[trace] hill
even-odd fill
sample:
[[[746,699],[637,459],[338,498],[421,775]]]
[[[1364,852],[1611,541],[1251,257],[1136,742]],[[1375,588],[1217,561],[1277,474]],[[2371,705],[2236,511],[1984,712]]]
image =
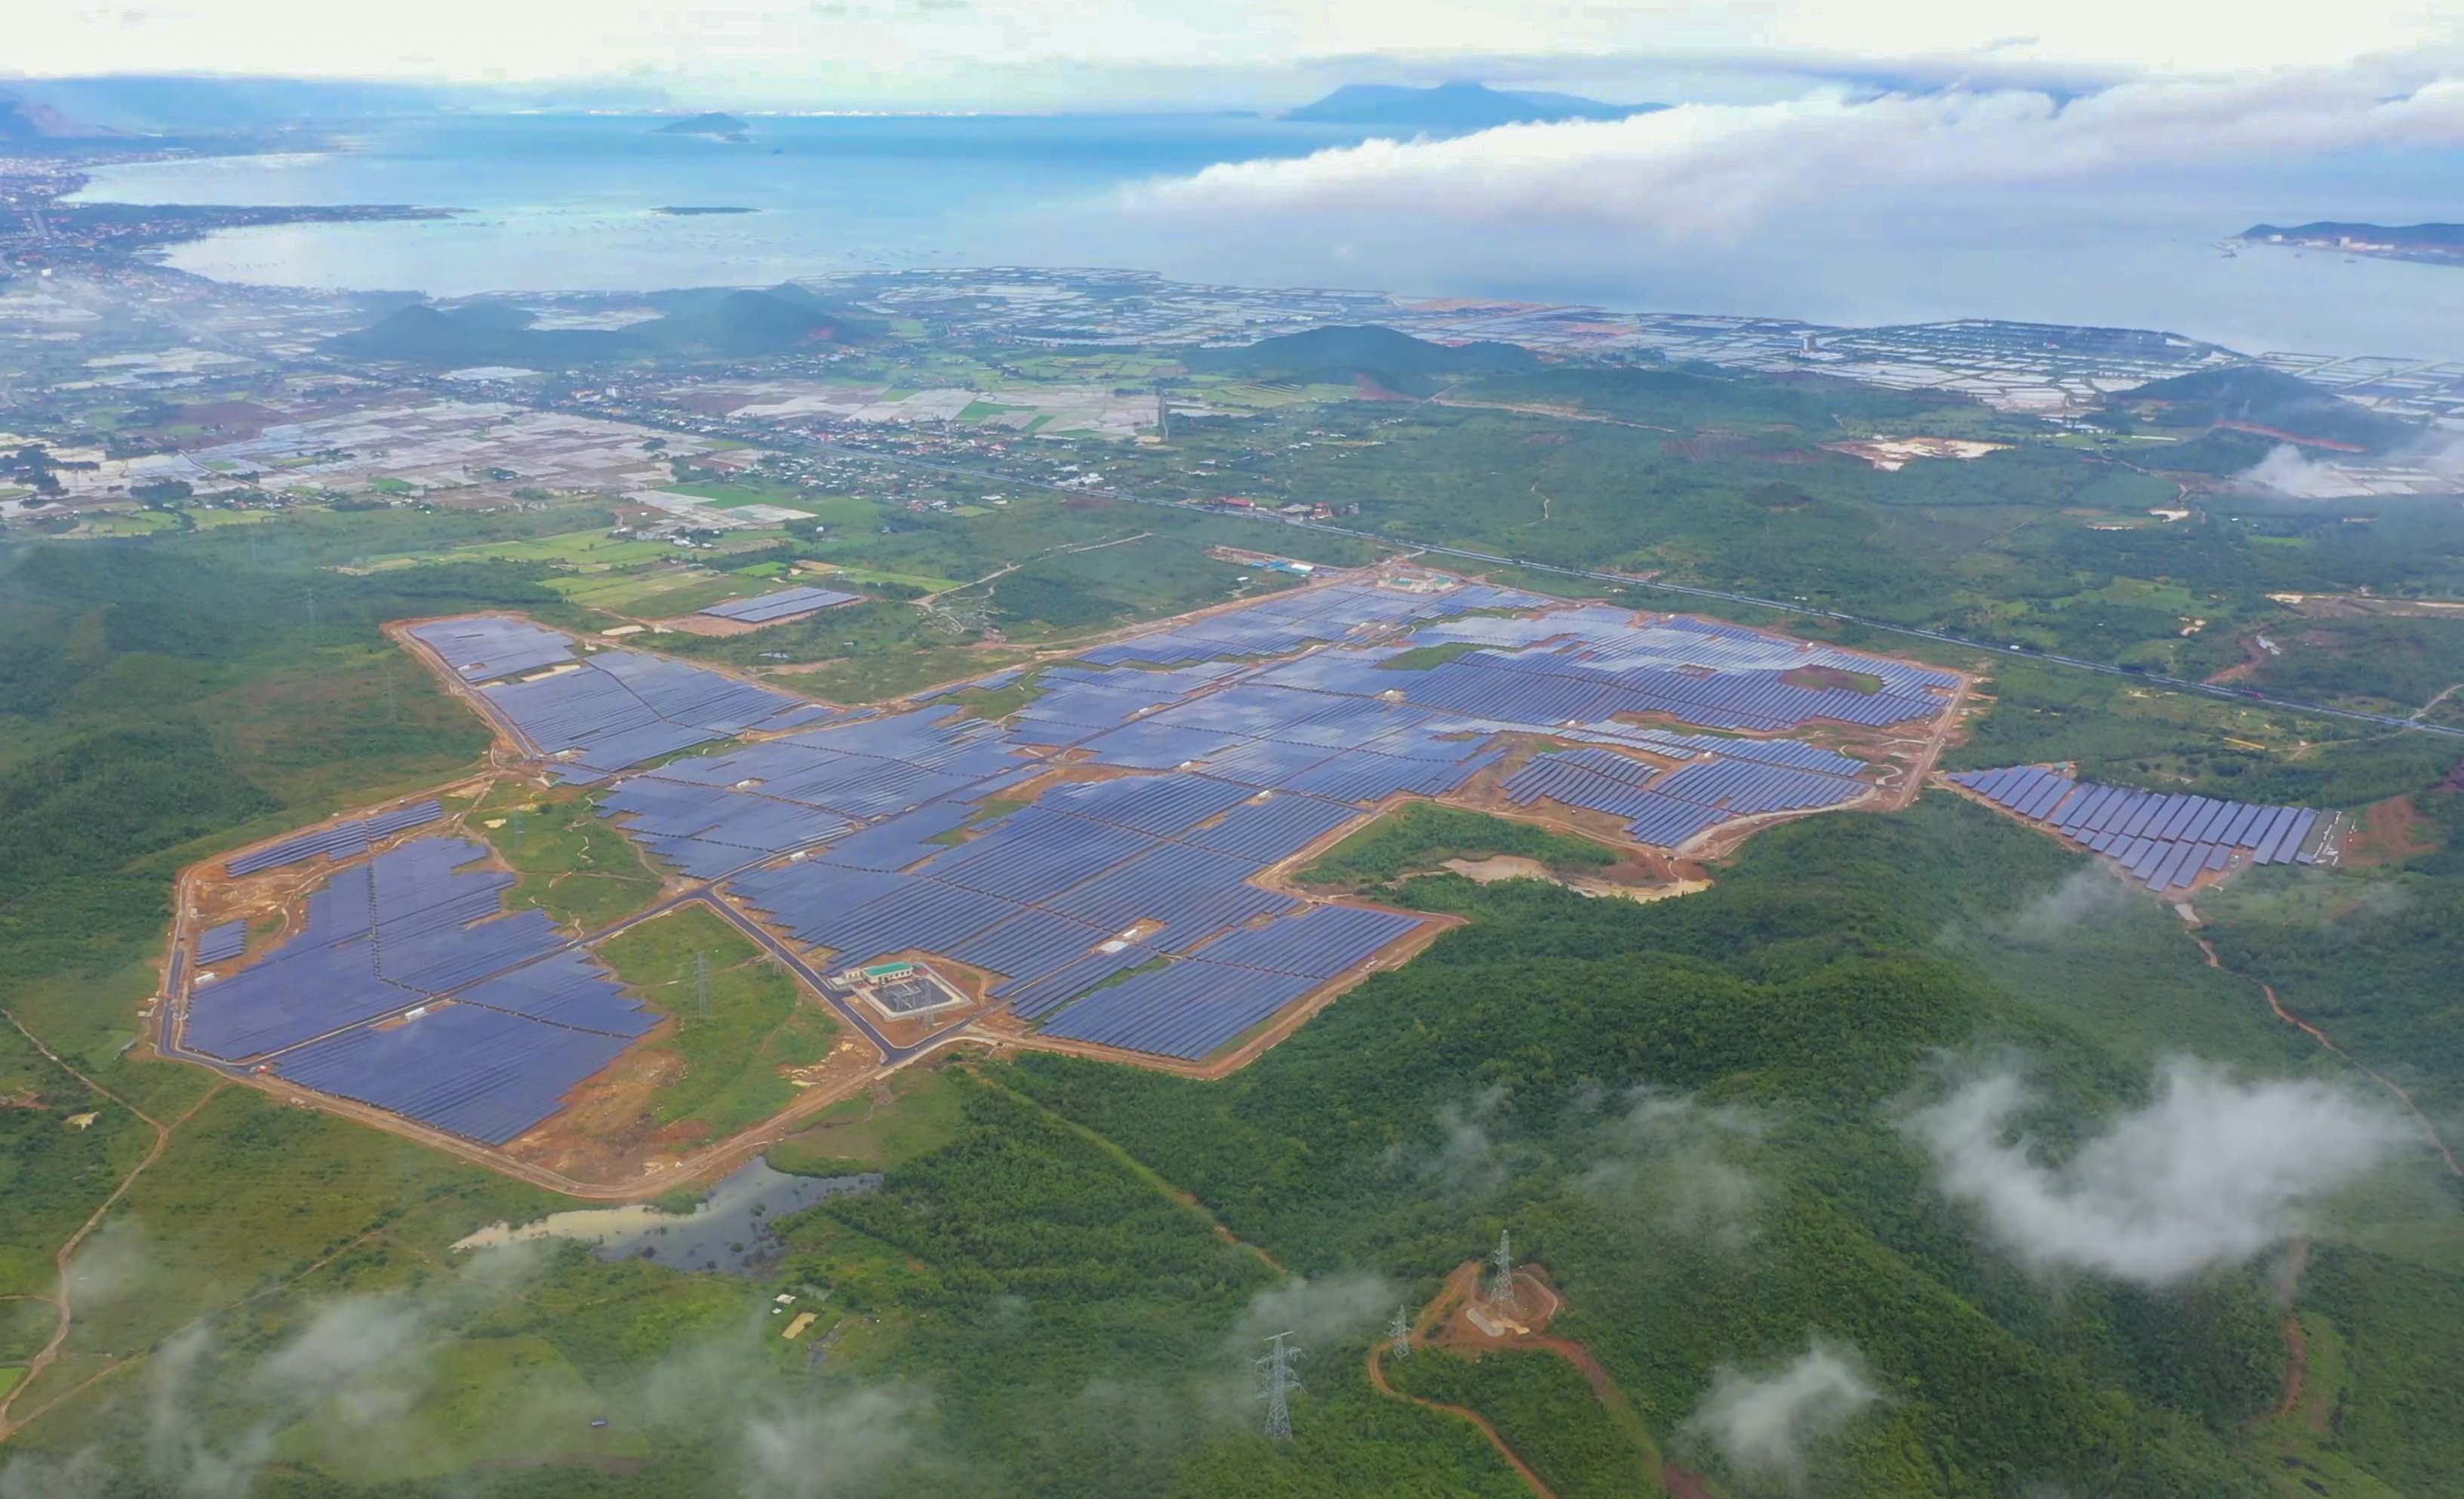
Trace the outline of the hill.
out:
[[[2235,236],[2245,240],[2337,241],[2348,239],[2404,249],[2431,249],[2464,254],[2464,224],[2426,223],[2405,226],[2392,226],[2360,222],[2318,221],[2296,226],[2255,225]]]
[[[535,329],[530,313],[509,304],[489,302],[448,309],[423,303],[402,308],[366,328],[327,341],[330,349],[352,356],[448,366],[496,363],[541,369],[627,362],[663,355],[742,357],[780,353],[806,345],[869,342],[884,331],[880,321],[791,283],[765,290],[704,289],[665,294],[653,299],[663,317],[618,330]]]
[[[54,105],[37,99],[0,92],[0,143],[24,143],[37,141],[85,138],[108,133],[73,117]]]
[[[1428,394],[1446,379],[1464,375],[1514,373],[1538,367],[1536,357],[1517,345],[1489,342],[1452,346],[1427,342],[1380,325],[1329,327],[1272,338],[1243,347],[1192,350],[1181,355],[1182,364],[1194,372],[1237,374],[1248,378],[1309,384],[1353,384],[1367,381],[1390,390],[1412,394]]]
[[[2116,395],[2115,403],[2129,406],[2159,402],[2165,408],[2167,425],[2219,427],[2254,431],[2257,435],[2336,449],[2380,452],[2409,443],[2418,435],[2411,424],[2370,410],[2299,378],[2257,365],[2207,369],[2154,382]]]
[[[747,122],[727,114],[711,112],[678,120],[659,127],[655,133],[670,135],[701,135],[735,141],[747,139],[752,128]]]
[[[1619,105],[1565,94],[1495,90],[1474,81],[1456,81],[1425,88],[1373,84],[1345,85],[1319,99],[1287,113],[1284,119],[1303,122],[1363,124],[1436,130],[1480,130],[1508,123],[1581,120],[1615,120],[1668,107],[1658,103]]]

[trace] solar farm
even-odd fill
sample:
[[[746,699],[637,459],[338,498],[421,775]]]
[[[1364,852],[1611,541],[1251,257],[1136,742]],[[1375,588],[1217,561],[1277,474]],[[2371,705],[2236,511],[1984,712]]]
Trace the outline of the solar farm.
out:
[[[2160,895],[2186,893],[2204,877],[2225,871],[2236,857],[2251,865],[2332,863],[2340,847],[2344,819],[2303,807],[2255,805],[2084,783],[2044,767],[2021,766],[1955,774],[1946,778],[1981,798],[2087,850],[2110,858],[2127,877]]]
[[[1344,580],[1142,630],[870,710],[820,705],[715,671],[495,615],[416,623],[402,630],[515,744],[537,784],[586,788],[594,808],[671,871],[662,910],[703,900],[763,944],[893,1065],[952,1034],[1076,1047],[1188,1069],[1237,1064],[1362,975],[1400,960],[1441,932],[1441,919],[1298,890],[1286,873],[1401,799],[1443,799],[1612,833],[1665,861],[1757,822],[1877,799],[1906,770],[1883,745],[1937,741],[1962,682],[1956,674],[1683,617],[1650,615],[1431,575]],[[251,948],[246,924],[222,920],[190,940],[197,973],[174,1049],[218,1065],[363,1103],[467,1140],[501,1147],[556,1115],[576,1089],[660,1024],[594,956],[600,938],[504,906],[513,878],[434,799],[355,816],[230,858],[226,878],[311,876],[278,937]],[[822,976],[925,963],[965,1004],[858,1006]],[[1017,707],[989,718],[967,706],[994,688]]]

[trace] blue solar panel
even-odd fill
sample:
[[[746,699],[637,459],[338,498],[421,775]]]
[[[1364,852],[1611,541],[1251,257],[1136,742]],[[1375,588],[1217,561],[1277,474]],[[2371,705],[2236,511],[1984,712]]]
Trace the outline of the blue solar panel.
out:
[[[800,586],[706,606],[699,613],[744,623],[770,623],[855,601],[857,594],[821,587]]]
[[[235,921],[212,927],[200,935],[196,944],[196,959],[201,963],[213,963],[240,955],[245,946],[247,925],[245,921]]]
[[[1948,779],[2024,819],[2042,821],[2092,850],[2115,859],[2132,877],[2160,893],[2188,888],[2200,874],[2227,868],[2233,849],[2247,850],[2253,863],[2294,862],[2317,857],[2300,849],[2305,834],[2317,824],[2318,814],[2308,809],[2255,805],[2184,794],[2163,794],[2126,787],[2078,783],[2046,767],[2018,766],[1952,774]]]

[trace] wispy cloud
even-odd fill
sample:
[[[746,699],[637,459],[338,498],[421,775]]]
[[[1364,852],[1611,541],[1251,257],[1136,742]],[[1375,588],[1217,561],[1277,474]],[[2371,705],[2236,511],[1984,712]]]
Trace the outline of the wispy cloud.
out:
[[[1819,1445],[1880,1398],[1854,1347],[1816,1337],[1800,1355],[1779,1365],[1751,1370],[1722,1365],[1701,1408],[1683,1424],[1683,1436],[1709,1444],[1731,1469],[1753,1479],[1802,1487]]]
[[[2392,1111],[2341,1088],[2311,1080],[2239,1080],[2211,1064],[2181,1058],[2164,1065],[2148,1105],[2114,1115],[2058,1164],[2049,1163],[2017,1126],[2036,1100],[2017,1071],[2006,1067],[1968,1081],[1903,1119],[1904,1130],[1932,1158],[1941,1191],[1976,1211],[1991,1237],[2023,1265],[2039,1271],[2079,1270],[2153,1288],[2178,1283],[2214,1267],[2246,1263],[2304,1229],[2317,1201],[2387,1159],[2414,1135]]]
[[[1828,88],[1788,101],[1753,104],[1697,103],[1619,121],[1512,125],[1451,139],[1375,140],[1297,159],[1220,164],[1188,177],[1147,183],[1129,191],[1133,210],[1194,218],[1285,213],[1441,221],[1605,225],[1669,241],[1743,236],[1784,213],[1884,195],[2022,187],[2162,168],[2306,159],[2372,145],[2439,147],[2464,143],[2464,75],[2368,69],[2262,74],[2228,80],[2132,81],[2065,101],[2035,90],[1964,88],[1874,96]]]
[[[1628,1095],[1625,1109],[1610,1120],[1604,1131],[1605,1151],[1579,1179],[1583,1190],[1612,1201],[1635,1204],[1665,1230],[1733,1253],[1746,1247],[1755,1236],[1754,1216],[1764,1198],[1763,1184],[1746,1168],[1745,1156],[1770,1128],[1766,1114],[1735,1105],[1705,1105],[1690,1095],[1644,1087]]]

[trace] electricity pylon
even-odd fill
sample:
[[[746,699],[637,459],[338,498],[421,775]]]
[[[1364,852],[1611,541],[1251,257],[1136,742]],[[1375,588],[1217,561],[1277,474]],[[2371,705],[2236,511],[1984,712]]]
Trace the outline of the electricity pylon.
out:
[[[1391,1351],[1397,1358],[1407,1357],[1412,1354],[1411,1326],[1406,1307],[1399,1304],[1388,1327]]]
[[[1287,1441],[1292,1436],[1288,1397],[1302,1383],[1295,1368],[1304,1352],[1288,1343],[1289,1332],[1276,1334],[1268,1338],[1269,1353],[1257,1361],[1262,1374],[1262,1396],[1267,1406],[1265,1432],[1269,1440]]]
[[[1492,1310],[1510,1315],[1516,1309],[1518,1300],[1514,1275],[1514,1266],[1508,1231],[1502,1229],[1498,1245],[1491,1257],[1491,1268],[1485,1294]]]

